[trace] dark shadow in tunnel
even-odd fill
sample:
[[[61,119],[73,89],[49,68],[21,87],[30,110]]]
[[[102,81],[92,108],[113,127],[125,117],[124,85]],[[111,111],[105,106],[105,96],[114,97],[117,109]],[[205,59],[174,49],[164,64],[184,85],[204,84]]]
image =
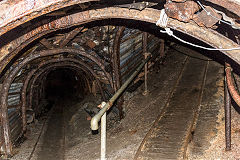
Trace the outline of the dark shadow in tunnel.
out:
[[[74,101],[78,100],[78,101],[82,100],[83,96],[84,96],[83,81],[77,74],[76,71],[69,69],[65,68],[61,68],[52,71],[48,74],[46,79],[45,86],[46,98],[50,103],[54,103],[57,101],[63,101],[61,100],[68,101]]]

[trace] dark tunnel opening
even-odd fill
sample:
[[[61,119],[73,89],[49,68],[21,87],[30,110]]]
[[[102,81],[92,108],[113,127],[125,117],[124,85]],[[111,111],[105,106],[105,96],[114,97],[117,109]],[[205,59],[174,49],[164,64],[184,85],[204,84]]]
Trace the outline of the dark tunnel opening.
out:
[[[70,100],[68,101],[75,100],[79,100],[79,101],[83,99],[85,92],[84,87],[85,89],[84,82],[81,78],[77,73],[77,72],[70,69],[62,68],[60,68],[52,71],[46,75],[45,85],[46,99],[51,102],[53,101]]]

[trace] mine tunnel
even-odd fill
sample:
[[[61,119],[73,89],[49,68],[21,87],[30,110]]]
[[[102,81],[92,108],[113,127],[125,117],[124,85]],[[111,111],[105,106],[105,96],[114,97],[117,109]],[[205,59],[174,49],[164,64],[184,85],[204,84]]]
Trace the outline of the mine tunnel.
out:
[[[47,101],[52,102],[58,99],[71,98],[71,99],[76,97],[77,100],[77,98],[82,99],[85,94],[86,94],[84,89],[88,86],[85,86],[84,83],[84,76],[82,75],[83,76],[78,75],[76,71],[70,69],[64,68],[60,68],[50,71],[46,76],[45,81],[45,99],[47,99]]]
[[[239,71],[240,57],[240,4],[239,0],[228,0],[220,1],[212,0],[200,1],[184,0],[146,1],[58,0],[54,1],[44,0],[21,0],[17,1],[3,0],[0,4],[0,101],[1,106],[0,123],[0,159],[23,160],[52,160],[131,159],[135,160],[142,159],[240,159],[239,150],[240,145],[239,141],[240,135],[239,123],[240,103],[239,88],[240,82]]]

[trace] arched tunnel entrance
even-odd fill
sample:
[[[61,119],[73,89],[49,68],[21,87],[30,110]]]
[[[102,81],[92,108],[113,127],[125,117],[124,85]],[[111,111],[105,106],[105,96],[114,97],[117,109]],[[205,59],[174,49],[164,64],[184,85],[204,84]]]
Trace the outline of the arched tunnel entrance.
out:
[[[238,74],[239,62],[239,20],[238,11],[225,5],[219,7],[217,2],[174,1],[133,3],[129,2],[116,4],[97,2],[78,3],[74,1],[62,1],[54,2],[50,4],[38,3],[22,2],[11,4],[17,8],[22,4],[33,5],[31,9],[24,12],[17,13],[16,17],[2,18],[3,22],[0,29],[1,47],[0,63],[1,101],[1,150],[2,158],[23,159],[97,159],[99,154],[100,134],[93,134],[89,128],[90,120],[94,119],[100,110],[100,102],[105,101],[110,106],[107,115],[108,143],[107,158],[112,159],[178,159],[210,159],[214,157],[229,158],[230,154],[217,152],[213,149],[220,146],[220,150],[224,150],[223,120],[224,106],[225,101],[226,137],[226,150],[231,150],[231,143],[230,134],[233,134],[234,147],[231,156],[237,158],[236,152],[238,144],[236,140],[239,135],[236,130],[238,113],[233,110],[233,131],[231,132],[230,118],[231,94],[233,105],[236,109],[240,99],[236,90],[239,77],[234,74],[236,86],[231,75],[232,67],[234,72]],[[10,3],[0,2],[0,7],[9,5],[9,12],[13,11]],[[111,101],[119,93],[117,100]],[[211,13],[213,19],[207,16]],[[30,139],[22,142],[25,138]],[[226,78],[224,86],[224,75]],[[211,154],[206,153],[211,150]]]

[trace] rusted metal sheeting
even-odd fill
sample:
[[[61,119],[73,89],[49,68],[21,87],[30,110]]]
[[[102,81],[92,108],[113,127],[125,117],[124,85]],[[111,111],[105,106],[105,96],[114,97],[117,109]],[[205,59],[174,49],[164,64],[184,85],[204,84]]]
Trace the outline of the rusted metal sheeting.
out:
[[[204,11],[203,9],[200,13],[194,15],[193,18],[194,22],[198,24],[199,26],[204,27],[204,26],[208,28],[212,28],[219,20],[220,19],[222,19],[222,15],[219,14],[214,11],[214,9],[208,6],[206,6]],[[217,18],[213,18],[213,17],[208,15],[205,10],[207,10],[209,12],[215,17]]]

